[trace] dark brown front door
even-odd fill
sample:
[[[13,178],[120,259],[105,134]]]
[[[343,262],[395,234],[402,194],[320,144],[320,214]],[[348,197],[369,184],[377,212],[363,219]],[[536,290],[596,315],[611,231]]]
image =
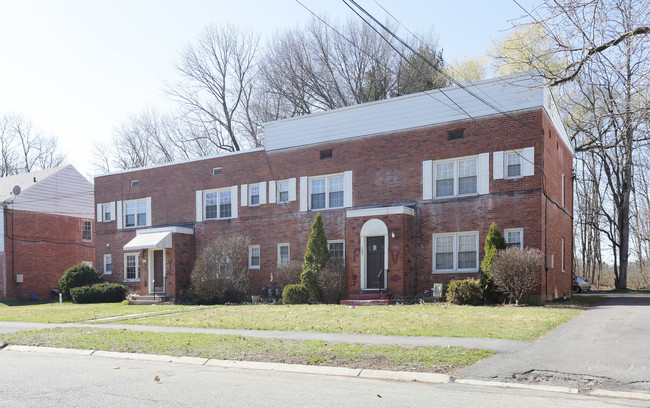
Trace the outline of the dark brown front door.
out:
[[[384,289],[385,287],[384,283],[385,279],[384,262],[385,255],[384,254],[384,236],[379,236],[375,237],[367,237],[366,280],[366,289]]]
[[[153,255],[154,267],[154,293],[165,293],[164,262],[164,254],[163,250],[155,250]]]

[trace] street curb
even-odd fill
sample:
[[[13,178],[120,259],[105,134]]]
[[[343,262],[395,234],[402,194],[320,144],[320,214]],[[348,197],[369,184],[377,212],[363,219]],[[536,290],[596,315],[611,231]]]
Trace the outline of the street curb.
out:
[[[432,373],[413,372],[393,371],[363,369],[359,375],[360,378],[377,379],[383,379],[401,381],[413,381],[417,382],[441,384],[453,382],[453,378],[448,375]]]
[[[74,349],[62,348],[42,347],[32,346],[14,345],[10,345],[2,349],[2,351],[32,352],[36,352],[57,354],[61,354],[83,356],[90,356],[93,352],[93,350]]]
[[[314,366],[297,364],[275,363],[247,361],[225,360],[209,359],[205,366],[211,366],[225,368],[247,369],[297,373],[327,375],[351,377],[358,377],[362,369],[354,369],[343,367]]]
[[[513,383],[492,381],[465,379],[455,379],[454,383],[478,386],[506,388],[529,389],[534,390],[573,394],[578,394],[580,390],[574,388],[559,386],[538,385],[532,384]]]
[[[622,398],[643,400],[650,401],[650,394],[644,393],[635,392],[613,391],[597,389],[587,392],[588,395],[597,396],[611,397]]]

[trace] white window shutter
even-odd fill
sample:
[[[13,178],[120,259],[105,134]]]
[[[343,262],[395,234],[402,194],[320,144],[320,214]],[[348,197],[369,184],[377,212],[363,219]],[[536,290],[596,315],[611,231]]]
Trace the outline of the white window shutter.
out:
[[[433,164],[432,160],[427,160],[422,162],[423,172],[423,178],[422,176],[423,184],[423,200],[429,200],[433,198],[433,183],[432,179],[433,175]]]
[[[267,199],[266,182],[262,182],[260,183],[259,184],[259,204],[261,205],[266,204]]]
[[[238,218],[238,189],[237,185],[231,187],[231,218]]]
[[[97,222],[102,222],[103,220],[103,204],[97,204]]]
[[[292,178],[290,179],[289,180],[289,201],[296,201],[297,194],[296,193],[296,178]]]
[[[241,186],[241,206],[247,206],[247,199],[248,189],[246,184],[242,185]]]
[[[304,177],[300,177],[300,211],[307,211],[308,209],[308,177],[302,176]]]
[[[477,181],[478,184],[477,189],[479,194],[489,194],[489,153],[483,153],[478,156],[477,176],[478,174]]]
[[[523,148],[521,162],[522,176],[530,176],[534,175],[534,147]]]
[[[493,153],[493,179],[503,179],[504,169],[504,156],[503,151],[498,151]]]
[[[114,220],[116,219],[116,215],[115,208],[116,210],[115,202],[110,202],[109,205],[111,217],[110,221]]]
[[[151,226],[152,224],[152,214],[151,197],[146,197],[145,201],[146,205],[146,226]]]
[[[203,221],[203,191],[201,190],[197,190],[196,193],[196,221],[199,222]]]
[[[276,203],[277,192],[276,181],[269,181],[269,198],[268,202],[271,204]]]
[[[344,171],[344,207],[353,207],[353,171]]]
[[[117,225],[117,229],[122,229],[123,227],[123,202],[121,201],[117,201],[117,205],[116,203],[117,209],[116,215]]]

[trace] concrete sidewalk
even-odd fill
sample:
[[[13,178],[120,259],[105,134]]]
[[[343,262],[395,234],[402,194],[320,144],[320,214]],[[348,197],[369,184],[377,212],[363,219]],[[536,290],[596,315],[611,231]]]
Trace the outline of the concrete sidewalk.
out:
[[[0,322],[0,333],[11,333],[23,330],[42,329],[60,327],[87,327],[165,333],[200,333],[220,335],[234,335],[259,338],[275,338],[293,340],[319,340],[343,343],[375,344],[383,345],[428,346],[458,346],[472,348],[490,349],[500,353],[512,353],[528,346],[532,342],[501,339],[441,337],[390,336],[340,333],[304,332],[286,331],[200,328],[114,324],[93,324],[71,323],[56,324],[51,323],[13,322]]]

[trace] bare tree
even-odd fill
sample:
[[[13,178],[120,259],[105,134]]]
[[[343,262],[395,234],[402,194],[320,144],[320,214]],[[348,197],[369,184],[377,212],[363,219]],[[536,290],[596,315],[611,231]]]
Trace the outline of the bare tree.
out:
[[[6,115],[0,115],[0,176],[4,176],[39,170],[59,166],[64,162],[64,155],[59,151],[57,138],[44,136],[31,121],[20,115]]]
[[[203,130],[211,145],[215,146],[221,151],[239,151],[245,146],[261,146],[257,127],[249,125],[250,115],[245,109],[251,105],[246,103],[257,71],[258,36],[231,26],[220,26],[212,25],[205,28],[198,38],[195,44],[188,45],[183,52],[176,68],[183,78],[180,82],[167,88],[169,95],[181,104],[184,115],[184,119],[194,127]]]

